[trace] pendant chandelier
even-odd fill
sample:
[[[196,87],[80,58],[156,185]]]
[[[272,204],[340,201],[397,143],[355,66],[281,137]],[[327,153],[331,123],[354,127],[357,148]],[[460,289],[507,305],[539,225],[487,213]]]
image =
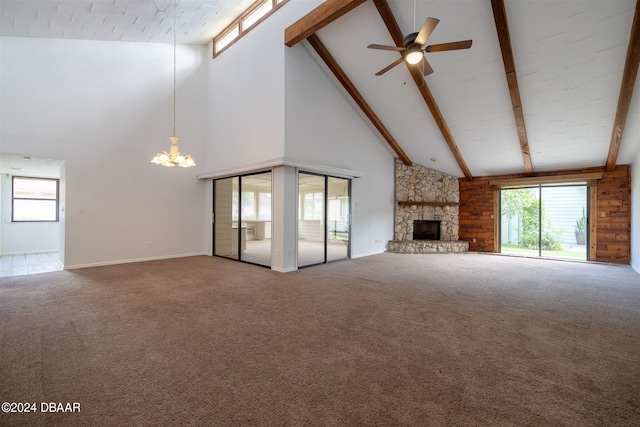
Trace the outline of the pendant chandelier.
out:
[[[182,155],[179,151],[178,143],[179,138],[175,136],[176,120],[176,0],[172,0],[173,6],[173,136],[169,138],[171,142],[170,150],[169,152],[165,151],[161,153],[157,153],[150,163],[159,164],[166,167],[172,167],[177,166],[186,168],[189,167],[196,166],[195,162],[190,155]]]

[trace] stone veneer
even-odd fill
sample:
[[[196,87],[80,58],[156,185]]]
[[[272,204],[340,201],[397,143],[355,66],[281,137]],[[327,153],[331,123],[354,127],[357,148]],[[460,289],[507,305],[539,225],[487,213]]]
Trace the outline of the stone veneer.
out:
[[[460,253],[467,252],[469,247],[468,242],[455,240],[457,241],[399,241],[396,240],[388,242],[387,251],[397,253],[418,253],[422,254],[429,253]]]
[[[413,253],[458,252],[467,252],[469,243],[458,241],[459,222],[458,217],[459,206],[423,206],[417,205],[399,206],[397,202],[413,201],[418,202],[446,202],[459,203],[459,187],[458,178],[417,164],[408,166],[396,159],[395,184],[395,196],[396,202],[394,232],[394,240],[388,243],[387,250],[391,252]],[[441,240],[437,241],[421,240],[413,241],[413,220],[441,220]]]

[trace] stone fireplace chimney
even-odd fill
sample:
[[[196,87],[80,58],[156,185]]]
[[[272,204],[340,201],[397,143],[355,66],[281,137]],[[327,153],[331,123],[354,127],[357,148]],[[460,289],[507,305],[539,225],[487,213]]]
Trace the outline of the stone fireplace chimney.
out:
[[[394,240],[389,242],[387,250],[391,252],[429,253],[438,252],[464,252],[468,250],[468,242],[458,241],[459,222],[458,218],[459,202],[459,187],[458,178],[417,164],[410,167],[396,159],[395,186],[395,196],[396,202],[394,232]],[[426,223],[438,224],[438,236],[434,239],[434,230],[430,231],[431,235],[424,234],[425,230],[418,230],[416,239],[416,224],[422,229]]]

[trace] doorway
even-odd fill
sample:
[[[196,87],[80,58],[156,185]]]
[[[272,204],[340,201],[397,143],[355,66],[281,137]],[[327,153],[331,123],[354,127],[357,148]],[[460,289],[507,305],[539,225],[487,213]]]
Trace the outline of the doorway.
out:
[[[0,195],[0,277],[4,277],[63,270],[65,243],[65,164],[63,160],[29,156],[21,154],[0,153]]]
[[[588,197],[589,187],[585,184],[559,184],[557,185],[542,185],[514,188],[504,188],[500,190],[500,253],[542,257],[586,260],[589,237]]]
[[[298,267],[314,265],[349,258],[350,254],[350,180],[346,179],[304,172],[299,172],[298,177]]]
[[[213,254],[215,255],[242,261],[267,267],[271,266],[272,175],[270,171],[250,175],[238,176],[214,180],[213,191],[214,211],[213,244]]]

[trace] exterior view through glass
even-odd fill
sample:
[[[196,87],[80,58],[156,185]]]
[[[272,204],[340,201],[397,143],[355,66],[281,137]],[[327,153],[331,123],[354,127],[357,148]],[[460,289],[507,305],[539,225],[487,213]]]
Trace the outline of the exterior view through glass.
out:
[[[502,189],[500,195],[501,224],[500,229],[500,253],[510,254],[587,260],[588,234],[588,185],[582,185],[539,185],[534,187]]]
[[[272,187],[271,172],[214,180],[214,255],[220,256],[265,266],[271,266],[271,243]]]

